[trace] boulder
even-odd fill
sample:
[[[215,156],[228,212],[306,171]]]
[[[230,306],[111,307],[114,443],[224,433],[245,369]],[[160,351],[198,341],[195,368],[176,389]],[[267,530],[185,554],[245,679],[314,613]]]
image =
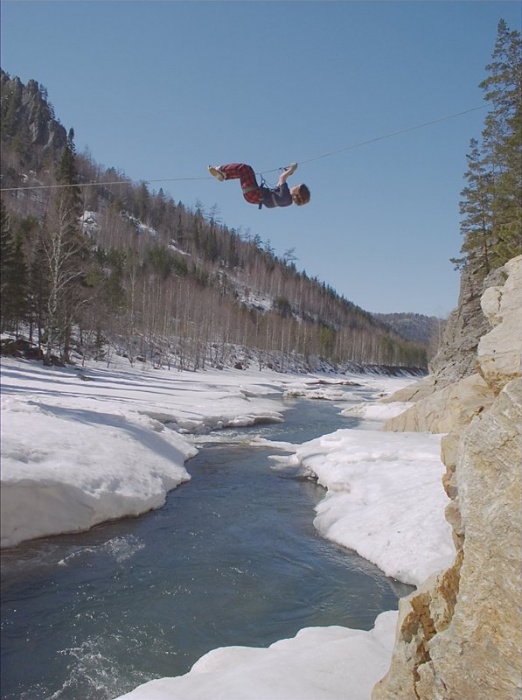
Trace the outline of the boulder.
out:
[[[483,378],[479,374],[474,374],[422,398],[416,404],[397,416],[390,419],[384,424],[383,430],[390,431],[423,431],[435,433],[447,433],[465,427],[475,415],[479,413],[492,402],[494,397],[493,393]]]
[[[506,263],[504,269],[508,277],[503,287],[491,287],[484,294],[481,301],[483,311],[494,328],[481,338],[478,347],[478,359],[479,371],[491,388],[497,393],[501,390],[505,383],[521,374],[522,311],[522,255]]]
[[[432,394],[437,388],[436,382],[433,376],[429,375],[428,376],[413,384],[411,384],[395,392],[391,395],[381,399],[381,403],[406,402],[416,402]]]

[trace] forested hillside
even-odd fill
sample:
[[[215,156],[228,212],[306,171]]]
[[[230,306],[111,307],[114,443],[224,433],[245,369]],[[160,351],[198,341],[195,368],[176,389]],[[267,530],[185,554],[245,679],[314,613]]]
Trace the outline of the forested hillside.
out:
[[[161,191],[151,192],[145,183],[135,184],[113,168],[104,170],[87,155],[75,153],[74,138],[56,119],[44,88],[32,80],[26,85],[2,72],[2,330],[21,334],[41,349],[41,356],[50,362],[52,355],[67,363],[73,355],[102,357],[113,352],[135,359],[193,369],[247,361],[255,356],[257,362],[282,370],[298,357],[304,368],[315,368],[321,360],[339,364],[350,362],[425,367],[426,349],[401,338],[319,280],[297,270],[292,250],[278,258],[269,244],[245,232],[232,230],[218,220],[217,212],[175,202]]]
[[[388,314],[372,314],[375,318],[389,327],[403,338],[420,344],[427,348],[428,355],[428,359],[432,357],[437,351],[440,344],[445,324],[444,320],[436,317],[419,314],[409,313],[390,313]]]

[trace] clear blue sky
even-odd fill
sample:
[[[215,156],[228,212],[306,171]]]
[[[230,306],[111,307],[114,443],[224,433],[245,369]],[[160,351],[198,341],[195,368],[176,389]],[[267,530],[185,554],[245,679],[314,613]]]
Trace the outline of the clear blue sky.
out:
[[[448,258],[458,255],[461,242],[458,207],[470,138],[480,137],[486,109],[323,158],[319,156],[485,104],[479,85],[494,48],[498,19],[504,18],[512,30],[520,28],[520,3],[499,0],[343,2],[315,1],[230,2],[108,1],[31,2],[2,0],[1,68],[25,82],[32,78],[46,87],[57,116],[66,129],[74,128],[78,151],[87,147],[98,164],[115,167],[134,180],[159,180],[150,189],[162,188],[175,199],[191,206],[199,199],[207,211],[216,204],[222,223],[268,240],[279,256],[294,247],[297,267],[325,282],[366,310],[377,312],[407,311],[444,316],[457,305],[458,277]],[[206,174],[207,163],[250,162],[257,171],[273,170],[292,161],[303,162],[290,183],[305,182],[312,191],[312,202],[304,207],[260,211],[242,200],[237,182],[219,183]],[[277,172],[266,176],[273,184]],[[173,182],[174,178],[203,178]]]

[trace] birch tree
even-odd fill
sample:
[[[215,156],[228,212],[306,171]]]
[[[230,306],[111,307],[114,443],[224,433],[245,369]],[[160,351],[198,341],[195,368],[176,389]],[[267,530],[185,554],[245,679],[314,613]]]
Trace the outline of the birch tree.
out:
[[[54,200],[54,209],[48,217],[42,242],[42,247],[48,282],[48,295],[46,309],[47,340],[45,355],[45,363],[50,364],[52,350],[59,343],[61,347],[62,361],[68,361],[71,327],[76,306],[82,302],[81,286],[80,282],[86,271],[89,253],[86,237],[81,230],[79,224],[81,209],[74,158],[75,156],[73,141],[74,134],[71,129],[58,169],[57,178],[58,185]]]

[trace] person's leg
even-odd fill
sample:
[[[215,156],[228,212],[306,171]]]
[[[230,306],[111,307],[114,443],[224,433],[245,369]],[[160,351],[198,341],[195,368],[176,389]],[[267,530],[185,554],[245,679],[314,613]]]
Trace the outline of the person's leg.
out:
[[[260,198],[260,189],[253,168],[249,165],[241,163],[233,163],[219,166],[219,170],[224,176],[226,180],[231,179],[239,179],[245,200],[249,203],[255,204],[259,204]]]
[[[249,165],[241,163],[233,163],[219,166],[219,170],[225,177],[225,179],[240,179],[241,187],[243,188],[248,187],[257,186],[256,176],[253,168]]]

